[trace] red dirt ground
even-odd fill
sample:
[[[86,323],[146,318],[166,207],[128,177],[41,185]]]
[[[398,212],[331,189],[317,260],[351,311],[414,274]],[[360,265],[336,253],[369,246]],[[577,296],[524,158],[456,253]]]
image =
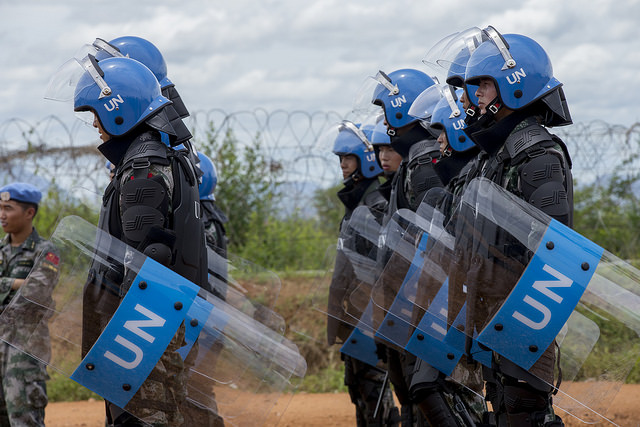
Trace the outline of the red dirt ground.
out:
[[[301,393],[293,396],[289,404],[286,408],[282,405],[278,406],[272,411],[277,416],[273,416],[266,422],[265,427],[291,427],[306,426],[310,427],[331,426],[340,427],[355,426],[354,409],[347,394],[309,394]],[[48,406],[46,412],[46,426],[51,427],[104,427],[104,405],[102,401],[83,401],[81,402],[69,402],[53,403]],[[624,385],[616,397],[607,414],[620,426],[640,427],[640,385]],[[567,426],[574,427],[587,425],[569,417],[564,417]],[[594,425],[611,425],[606,422]]]

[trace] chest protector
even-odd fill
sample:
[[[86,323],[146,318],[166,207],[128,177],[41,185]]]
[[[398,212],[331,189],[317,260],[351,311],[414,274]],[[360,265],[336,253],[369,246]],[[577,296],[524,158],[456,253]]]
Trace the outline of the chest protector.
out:
[[[508,137],[503,148],[494,156],[489,157],[483,166],[481,175],[499,184],[549,215],[568,226],[572,227],[573,215],[573,184],[571,170],[571,160],[564,142],[558,137],[549,133],[546,128],[534,122],[511,133]]]

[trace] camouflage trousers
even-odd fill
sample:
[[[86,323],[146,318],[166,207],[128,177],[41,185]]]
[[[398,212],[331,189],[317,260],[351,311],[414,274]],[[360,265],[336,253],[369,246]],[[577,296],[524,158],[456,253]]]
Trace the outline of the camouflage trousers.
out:
[[[0,375],[2,386],[0,390],[0,427],[44,426],[44,413],[48,400],[46,392],[46,381],[48,377],[45,365],[28,355],[5,343],[0,341]]]
[[[186,398],[186,385],[187,375],[186,368],[181,356],[176,350],[184,344],[184,325],[181,326],[154,368],[124,410],[109,402],[106,402],[107,418],[107,425],[120,426],[137,426],[150,425],[154,427],[176,427],[184,425],[184,418],[180,409],[184,405]]]

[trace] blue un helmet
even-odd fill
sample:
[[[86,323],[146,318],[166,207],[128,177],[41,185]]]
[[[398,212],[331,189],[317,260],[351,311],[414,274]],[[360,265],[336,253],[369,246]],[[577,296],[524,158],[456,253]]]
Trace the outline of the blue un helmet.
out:
[[[426,89],[435,83],[431,77],[421,71],[413,69],[401,69],[390,73],[388,75],[381,71],[379,71],[375,78],[378,83],[374,90],[372,100],[373,104],[379,105],[383,108],[388,129],[389,136],[395,136],[395,129],[404,127],[416,121],[418,119],[409,115],[408,111],[415,99]]]
[[[381,120],[377,121],[371,132],[370,142],[375,147],[373,148],[383,145],[389,146],[391,141],[389,136],[387,132],[387,128],[385,124],[383,119],[381,117]]]
[[[476,145],[464,132],[466,115],[460,99],[464,90],[459,89],[455,91],[451,90],[445,91],[442,99],[436,105],[432,115],[430,127],[436,137],[444,131],[448,141],[448,145],[442,154],[449,157],[453,151],[461,153],[470,149]]]
[[[172,135],[175,133],[165,116],[161,115],[163,108],[171,103],[168,99],[162,96],[158,82],[153,74],[146,66],[135,60],[128,58],[106,58],[98,64],[97,60],[89,54],[81,63],[85,71],[76,85],[74,95],[74,112],[92,111],[97,116],[104,130],[111,136],[123,136],[144,122],[153,128]]]
[[[217,172],[215,166],[210,158],[202,152],[198,152],[198,157],[200,160],[199,166],[203,173],[202,181],[199,185],[199,194],[200,200],[215,200],[214,193],[217,183]]]
[[[139,61],[146,65],[154,74],[158,80],[162,89],[163,95],[172,101],[175,110],[181,119],[189,116],[189,112],[177,91],[173,82],[167,76],[167,67],[164,58],[158,48],[153,44],[147,40],[136,36],[122,36],[112,40],[108,43],[115,47],[123,54]]]
[[[548,126],[558,126],[570,124],[571,119],[562,88],[562,84],[554,77],[551,61],[543,48],[531,38],[517,34],[508,34],[502,35],[490,26],[484,30],[489,37],[488,41],[483,42],[471,55],[467,63],[465,74],[465,82],[469,87],[469,92],[474,91],[482,78],[489,78],[494,81],[498,95],[496,100],[486,108],[494,114],[503,106],[512,110],[519,110],[530,107],[537,107],[536,113],[541,113],[544,117],[543,123]]]
[[[96,39],[93,44],[98,50],[95,57],[99,61],[108,57],[125,56],[136,60],[142,63],[152,71],[162,88],[173,83],[167,77],[167,68],[166,63],[162,54],[157,47],[147,40],[136,36],[122,36],[107,42],[101,39]]]
[[[359,128],[356,124],[345,120],[337,126],[338,135],[335,139],[332,152],[338,156],[353,155],[357,157],[358,161],[358,172],[365,178],[373,178],[384,172],[378,163],[374,149],[365,132]]]

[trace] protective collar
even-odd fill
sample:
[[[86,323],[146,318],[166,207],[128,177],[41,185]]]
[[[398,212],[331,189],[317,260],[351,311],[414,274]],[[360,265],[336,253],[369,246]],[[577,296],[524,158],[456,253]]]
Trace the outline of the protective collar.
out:
[[[511,114],[496,122],[493,114],[485,114],[479,117],[477,121],[471,125],[466,127],[464,131],[481,149],[490,155],[496,154],[503,145],[509,135],[517,125],[531,114],[524,110],[516,110]]]
[[[479,154],[480,150],[477,146],[475,146],[463,152],[458,152],[452,151],[450,156],[444,156],[434,165],[434,169],[441,181],[445,186],[455,177],[458,175],[465,165]]]
[[[338,198],[339,198],[346,208],[347,212],[351,212],[357,207],[364,196],[367,190],[371,184],[375,181],[377,181],[377,177],[374,178],[364,179],[353,183],[352,185],[346,186],[337,193]]]
[[[416,124],[409,130],[405,132],[402,136],[390,135],[390,144],[392,148],[405,159],[408,159],[411,146],[420,141],[427,139],[433,139],[433,137],[428,130],[418,124]]]

